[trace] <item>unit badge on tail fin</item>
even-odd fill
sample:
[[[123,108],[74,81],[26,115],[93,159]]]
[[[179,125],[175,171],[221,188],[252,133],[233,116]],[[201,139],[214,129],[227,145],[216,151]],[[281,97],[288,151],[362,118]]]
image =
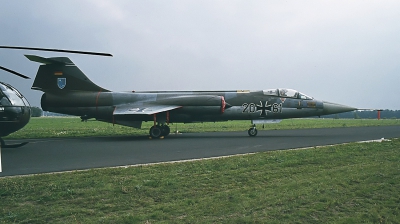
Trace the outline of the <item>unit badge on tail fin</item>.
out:
[[[57,86],[60,88],[58,89],[62,89],[65,88],[66,84],[66,78],[58,78],[57,81]]]

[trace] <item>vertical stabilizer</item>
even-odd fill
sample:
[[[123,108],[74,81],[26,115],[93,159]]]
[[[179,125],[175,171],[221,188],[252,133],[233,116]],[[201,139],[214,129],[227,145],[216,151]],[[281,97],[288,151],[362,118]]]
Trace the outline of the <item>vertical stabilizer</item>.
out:
[[[71,91],[82,91],[109,92],[109,91],[95,84],[67,57],[59,57],[45,58],[33,55],[25,55],[29,60],[41,63],[43,63],[39,68],[36,77],[32,86],[32,89],[39,90],[44,92],[61,93]]]

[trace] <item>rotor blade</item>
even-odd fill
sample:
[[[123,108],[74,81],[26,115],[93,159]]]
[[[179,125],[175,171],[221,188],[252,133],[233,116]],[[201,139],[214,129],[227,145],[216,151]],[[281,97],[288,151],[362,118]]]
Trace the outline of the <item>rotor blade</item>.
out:
[[[4,70],[11,73],[26,79],[30,79],[30,77],[24,75],[12,70],[8,69],[4,67],[0,66],[0,69]]]
[[[85,54],[90,55],[107,56],[113,57],[111,56],[113,55],[108,53],[94,52],[79,51],[71,50],[58,49],[40,48],[22,47],[7,46],[0,46],[0,48],[11,49],[31,50],[42,51],[60,52],[68,53]]]

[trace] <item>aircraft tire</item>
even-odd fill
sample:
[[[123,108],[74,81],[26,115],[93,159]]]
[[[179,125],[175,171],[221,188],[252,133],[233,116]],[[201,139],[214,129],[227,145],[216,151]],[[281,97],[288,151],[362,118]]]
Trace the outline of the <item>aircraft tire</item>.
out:
[[[162,126],[162,135],[164,136],[168,136],[170,133],[170,127],[166,125]]]
[[[248,131],[248,135],[251,137],[255,137],[256,136],[258,132],[256,128],[250,128]]]
[[[152,126],[150,129],[149,133],[152,138],[160,138],[163,134],[163,129],[159,126]]]

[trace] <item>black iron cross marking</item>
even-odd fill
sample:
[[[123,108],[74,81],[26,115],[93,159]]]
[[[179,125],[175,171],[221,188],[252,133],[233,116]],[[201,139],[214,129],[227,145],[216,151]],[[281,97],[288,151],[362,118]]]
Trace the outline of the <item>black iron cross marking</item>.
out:
[[[263,106],[262,100],[261,102],[260,100],[260,105],[256,105],[257,107],[257,109],[256,107],[257,111],[261,110],[260,116],[262,117],[266,117],[267,115],[267,111],[271,112],[272,106],[273,105],[268,105],[268,101],[267,100]]]

